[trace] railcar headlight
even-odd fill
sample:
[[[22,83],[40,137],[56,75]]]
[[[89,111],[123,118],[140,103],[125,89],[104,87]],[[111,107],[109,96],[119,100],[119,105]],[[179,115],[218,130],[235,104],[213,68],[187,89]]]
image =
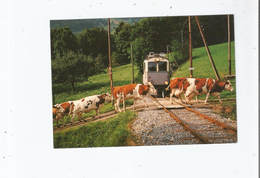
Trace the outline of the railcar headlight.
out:
[[[157,58],[156,57],[156,61],[159,61],[161,59]]]
[[[165,81],[164,84],[167,85],[168,85],[168,81]]]

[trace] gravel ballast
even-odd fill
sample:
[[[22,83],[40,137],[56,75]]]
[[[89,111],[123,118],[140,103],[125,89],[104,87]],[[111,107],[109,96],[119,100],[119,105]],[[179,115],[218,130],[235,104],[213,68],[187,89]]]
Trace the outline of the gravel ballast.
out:
[[[171,145],[194,144],[200,144],[201,142],[195,138],[192,134],[184,129],[181,124],[176,121],[167,113],[163,110],[151,110],[149,111],[143,111],[139,112],[135,120],[132,125],[133,132],[139,140],[140,144],[145,146],[158,145]],[[170,111],[174,114],[179,115],[186,123],[185,119],[190,120],[189,122],[193,122],[196,123],[192,128],[202,130],[207,130],[200,133],[202,135],[206,137],[227,137],[228,135],[221,130],[219,131],[209,131],[212,129],[216,129],[211,125],[202,125],[209,121],[203,121],[197,118],[196,114],[192,114],[188,113],[185,109],[171,109]],[[236,121],[226,118],[214,113],[211,109],[200,108],[196,108],[196,110],[215,119],[228,125],[236,128]],[[235,143],[238,139],[231,139],[225,138],[227,139],[210,139],[207,141],[214,143]]]

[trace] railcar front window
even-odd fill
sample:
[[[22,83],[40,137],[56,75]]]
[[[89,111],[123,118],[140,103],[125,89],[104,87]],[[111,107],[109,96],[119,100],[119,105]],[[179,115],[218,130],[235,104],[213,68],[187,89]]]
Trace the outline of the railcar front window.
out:
[[[159,71],[167,71],[167,62],[158,62]]]
[[[157,66],[156,68],[156,62],[149,62],[148,65],[148,70],[151,71],[156,71]]]

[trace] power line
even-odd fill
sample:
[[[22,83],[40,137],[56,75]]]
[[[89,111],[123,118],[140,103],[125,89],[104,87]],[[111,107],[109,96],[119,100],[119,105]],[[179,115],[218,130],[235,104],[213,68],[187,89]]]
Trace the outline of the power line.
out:
[[[208,25],[206,25],[208,27],[212,26],[213,24],[217,23],[227,17],[222,17],[222,18]],[[205,25],[204,23],[203,26],[204,28],[205,26]]]
[[[208,24],[212,21],[214,21],[219,17],[215,17],[213,18],[207,22],[202,25],[207,25]]]

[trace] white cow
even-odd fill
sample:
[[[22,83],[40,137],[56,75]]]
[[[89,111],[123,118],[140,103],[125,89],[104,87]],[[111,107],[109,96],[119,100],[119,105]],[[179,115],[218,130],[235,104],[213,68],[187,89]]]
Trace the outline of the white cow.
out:
[[[95,110],[96,112],[96,113],[93,117],[93,119],[96,115],[100,116],[100,110],[103,106],[105,102],[111,101],[113,98],[111,94],[108,93],[101,95],[96,95],[83,98],[79,100],[73,101],[71,103],[71,107],[69,115],[72,114],[71,122],[73,126],[74,124],[74,117],[79,113],[86,113],[92,110]],[[81,121],[82,117],[79,117],[79,121]]]

